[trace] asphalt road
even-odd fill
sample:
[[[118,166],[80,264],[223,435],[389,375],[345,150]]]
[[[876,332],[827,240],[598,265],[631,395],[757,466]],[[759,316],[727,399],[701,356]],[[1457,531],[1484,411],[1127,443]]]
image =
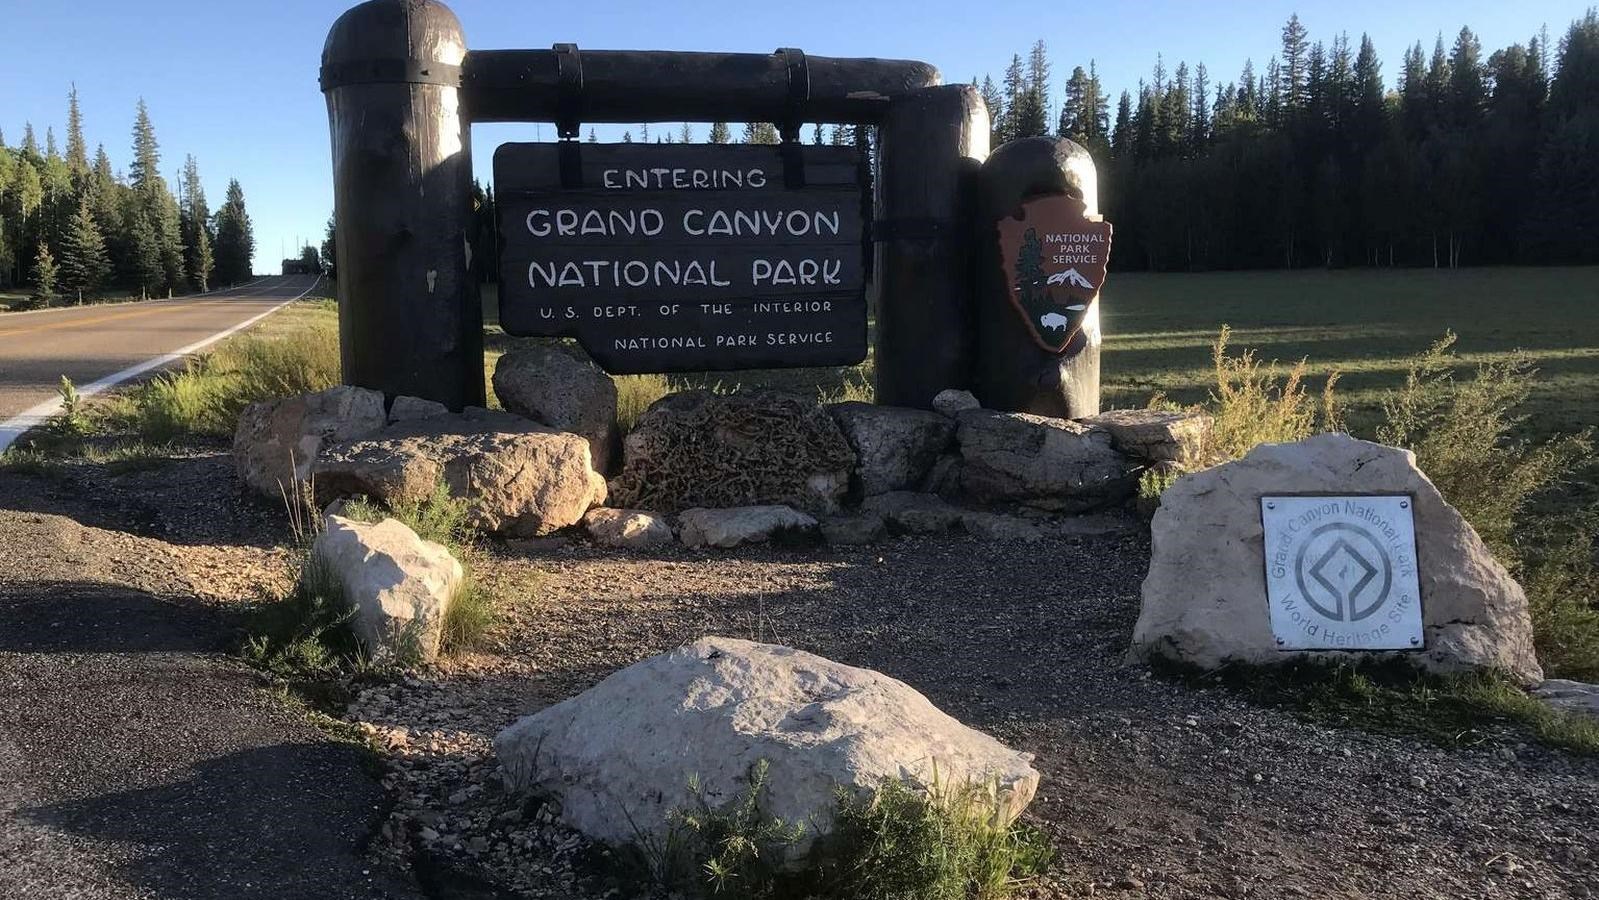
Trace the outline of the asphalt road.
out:
[[[312,290],[317,280],[309,276],[268,277],[239,287],[191,297],[133,303],[60,308],[36,312],[0,314],[0,451],[27,429],[54,414],[61,376],[67,376],[86,396],[172,363]]]

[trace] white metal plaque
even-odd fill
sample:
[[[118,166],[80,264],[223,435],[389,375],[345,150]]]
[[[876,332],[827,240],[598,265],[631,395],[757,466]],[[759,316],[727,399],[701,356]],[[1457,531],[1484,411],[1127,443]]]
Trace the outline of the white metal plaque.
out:
[[[1354,496],[1267,496],[1261,498],[1268,605],[1271,624],[1279,650],[1410,650],[1423,648],[1422,616],[1412,504],[1410,496],[1360,495]]]

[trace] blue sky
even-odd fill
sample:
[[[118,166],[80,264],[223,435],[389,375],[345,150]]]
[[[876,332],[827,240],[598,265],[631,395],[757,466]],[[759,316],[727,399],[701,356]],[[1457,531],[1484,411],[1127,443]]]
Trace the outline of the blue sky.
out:
[[[1072,66],[1094,60],[1112,92],[1135,86],[1162,53],[1170,71],[1179,61],[1206,62],[1213,79],[1233,79],[1248,57],[1260,71],[1276,49],[1281,23],[1296,10],[1315,39],[1329,40],[1340,31],[1371,34],[1391,85],[1404,47],[1419,39],[1429,48],[1440,30],[1448,43],[1462,24],[1471,25],[1488,52],[1512,42],[1524,42],[1544,23],[1557,38],[1592,0],[1359,0],[1276,2],[1023,3],[1016,0],[853,0],[813,0],[809,3],[613,0],[570,4],[501,0],[454,0],[470,46],[482,48],[541,47],[567,40],[592,49],[666,49],[764,52],[791,45],[819,55],[915,58],[936,64],[949,82],[1002,71],[1011,56],[1043,37],[1052,53],[1057,88]],[[128,162],[134,105],[142,94],[150,108],[170,179],[188,152],[196,155],[213,207],[220,202],[229,176],[241,180],[258,237],[257,271],[274,271],[281,252],[291,252],[296,238],[318,242],[332,203],[326,112],[315,78],[326,29],[346,5],[302,0],[245,3],[237,0],[77,0],[71,3],[0,0],[6,51],[0,54],[0,128],[13,146],[31,119],[42,143],[46,125],[63,138],[67,85],[77,82],[90,146],[103,142],[120,172]],[[493,147],[506,139],[552,138],[551,126],[476,126],[474,162],[486,180]],[[601,140],[619,138],[621,129],[601,130]]]

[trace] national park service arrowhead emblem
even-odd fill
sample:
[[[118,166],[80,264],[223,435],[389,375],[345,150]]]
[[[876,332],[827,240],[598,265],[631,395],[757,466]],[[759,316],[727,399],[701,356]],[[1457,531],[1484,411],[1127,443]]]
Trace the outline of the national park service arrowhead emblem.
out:
[[[1034,341],[1047,352],[1064,353],[1079,334],[1084,321],[1098,297],[1107,269],[1113,227],[1100,216],[1088,216],[1084,201],[1067,195],[1049,195],[1025,202],[1013,213],[998,222],[1000,247],[1011,302],[1027,324]]]

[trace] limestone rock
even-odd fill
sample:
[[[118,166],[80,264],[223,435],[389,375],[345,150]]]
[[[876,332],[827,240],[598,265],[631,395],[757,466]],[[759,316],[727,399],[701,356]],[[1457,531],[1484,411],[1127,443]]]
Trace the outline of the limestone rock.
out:
[[[1109,410],[1098,415],[1078,420],[1082,425],[1103,429],[1110,433],[1113,446],[1121,452],[1149,464],[1170,463],[1188,466],[1195,462],[1202,451],[1206,437],[1213,423],[1211,417],[1200,413],[1144,409]]]
[[[959,414],[957,437],[962,458],[962,490],[981,503],[1020,503],[1051,510],[1082,511],[1125,500],[1135,488],[1134,465],[1113,448],[1110,432],[1066,420],[1028,414],[970,410]]]
[[[883,538],[887,534],[886,521],[882,515],[862,512],[854,514],[832,517],[821,522],[820,529],[825,543],[836,545],[860,545],[873,543]]]
[[[1037,526],[1018,517],[984,512],[964,512],[961,518],[961,526],[968,534],[985,539],[1003,541],[1037,542],[1044,537],[1044,532]]]
[[[321,448],[327,443],[351,441],[379,431],[385,423],[383,394],[354,386],[341,386],[318,392],[251,404],[241,415],[233,440],[233,455],[238,476],[254,491],[277,501],[296,492],[295,485],[306,481]]]
[[[354,606],[353,629],[364,646],[378,655],[397,655],[403,659],[414,653],[428,662],[437,657],[444,617],[464,577],[462,565],[440,544],[423,540],[400,520],[390,518],[373,525],[337,516],[327,516],[323,533],[314,541],[312,555],[340,583],[346,600]]]
[[[1532,695],[1558,711],[1577,714],[1599,719],[1599,684],[1587,683],[1561,679],[1551,679],[1543,682],[1531,691]]]
[[[603,546],[642,549],[671,544],[674,540],[672,529],[663,518],[650,511],[619,509],[601,507],[589,511],[583,518],[583,525],[595,542]]]
[[[1386,494],[1412,497],[1425,648],[1417,651],[1372,651],[1373,656],[1399,656],[1435,672],[1498,668],[1529,684],[1542,680],[1535,654],[1526,595],[1467,523],[1417,467],[1412,452],[1335,434],[1322,434],[1296,443],[1259,445],[1242,459],[1182,477],[1164,492],[1152,524],[1152,559],[1142,590],[1142,608],[1134,633],[1134,652],[1145,657],[1159,655],[1208,669],[1233,661],[1266,665],[1296,656],[1345,661],[1358,654],[1344,651],[1278,651],[1268,617],[1260,498],[1264,495],[1313,494]]]
[[[933,398],[932,405],[934,411],[951,418],[957,417],[959,413],[968,410],[981,409],[981,403],[969,390],[947,389],[942,391]]]
[[[964,512],[936,495],[907,491],[896,491],[867,498],[862,507],[862,512],[882,516],[897,533],[930,534],[948,532],[962,521]]]
[[[400,396],[395,398],[389,409],[387,421],[391,424],[435,417],[448,414],[449,410],[443,403],[409,396]]]
[[[325,448],[314,468],[319,503],[341,496],[361,494],[387,502],[418,501],[431,494],[441,479],[453,494],[469,501],[469,523],[478,530],[513,537],[539,536],[578,523],[586,512],[606,499],[605,479],[592,469],[587,441],[577,435],[559,432],[507,413],[472,408],[464,413],[399,423],[363,439]]]
[[[510,351],[498,359],[492,379],[493,390],[506,410],[558,430],[579,434],[589,441],[594,467],[600,472],[609,472],[619,445],[619,431],[617,425],[617,388],[610,376],[586,359],[580,358],[567,348],[553,345],[539,345]]]
[[[612,482],[616,505],[672,512],[695,507],[731,507],[783,504],[824,516],[836,511],[847,489],[856,457],[831,416],[815,400],[781,392],[761,391],[723,395],[694,391],[670,395],[653,404],[640,418],[626,440],[623,473]]]
[[[857,402],[832,404],[829,410],[858,459],[857,472],[864,495],[868,496],[899,490],[914,489],[921,483],[939,457],[950,444],[955,430],[952,420],[935,412]]]
[[[777,539],[803,537],[814,532],[818,524],[816,519],[789,506],[769,505],[719,509],[696,508],[683,512],[680,517],[679,537],[684,545],[691,547],[707,546],[729,548],[748,543],[762,543]]]
[[[556,796],[564,822],[594,838],[620,844],[664,835],[672,810],[695,807],[688,780],[694,775],[708,804],[721,807],[743,794],[751,768],[763,761],[770,766],[761,808],[768,815],[807,824],[805,839],[789,849],[788,862],[802,858],[814,836],[830,831],[837,786],[865,794],[890,777],[923,788],[936,776],[943,784],[995,783],[997,814],[1004,823],[1021,813],[1037,791],[1039,776],[1028,754],[1016,751],[946,715],[910,686],[877,672],[841,664],[799,650],[721,637],[709,637],[623,669],[581,694],[518,721],[495,737],[495,750],[514,790],[531,790]]]

